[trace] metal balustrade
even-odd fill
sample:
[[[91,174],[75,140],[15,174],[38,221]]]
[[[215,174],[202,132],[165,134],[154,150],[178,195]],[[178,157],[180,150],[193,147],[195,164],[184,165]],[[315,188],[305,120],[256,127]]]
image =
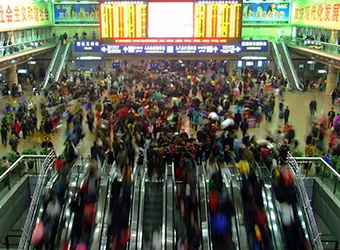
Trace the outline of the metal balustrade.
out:
[[[31,204],[29,208],[21,237],[20,240],[18,249],[26,249],[27,245],[30,240],[35,220],[33,219],[38,207],[39,207],[39,203],[44,186],[45,183],[48,175],[47,174],[53,165],[56,157],[55,151],[51,151],[46,157],[39,172],[39,176],[34,193],[32,199]]]
[[[301,168],[295,158],[289,153],[288,152],[287,162],[288,166],[293,174],[293,176],[296,188],[298,192],[298,195],[300,199],[306,219],[307,227],[311,239],[312,249],[320,250],[323,249],[323,248],[319,232],[314,216],[310,201],[303,181],[304,177],[302,173]]]
[[[340,45],[324,42],[323,42],[301,38],[294,37],[288,36],[283,36],[282,38],[287,46],[296,46],[314,50],[316,51],[320,51],[328,53],[334,55],[340,56]]]

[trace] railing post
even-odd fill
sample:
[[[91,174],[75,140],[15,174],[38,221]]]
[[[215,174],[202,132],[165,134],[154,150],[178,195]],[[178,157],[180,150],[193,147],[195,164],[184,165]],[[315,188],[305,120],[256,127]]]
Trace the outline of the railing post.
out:
[[[337,185],[337,178],[338,177],[334,176],[335,181],[333,193],[335,194],[336,193]]]
[[[339,246],[339,242],[337,241],[335,242],[335,246],[334,250],[338,250]]]
[[[6,249],[9,250],[10,249],[8,236],[5,237],[5,241]]]

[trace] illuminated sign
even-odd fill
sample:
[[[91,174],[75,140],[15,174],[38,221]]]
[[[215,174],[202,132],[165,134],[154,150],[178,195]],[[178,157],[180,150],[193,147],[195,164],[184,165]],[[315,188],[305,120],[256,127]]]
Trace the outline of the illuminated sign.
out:
[[[257,24],[261,25],[266,24],[276,25],[277,24],[289,24],[290,14],[290,3],[282,2],[244,2],[243,7],[243,14],[242,23],[252,25]]]
[[[161,43],[168,44],[181,43],[185,44],[190,43],[214,43],[218,44],[225,43],[239,43],[239,39],[241,34],[240,24],[241,16],[241,4],[236,1],[194,1],[192,0],[180,1],[149,0],[148,2],[140,1],[101,2],[100,7],[101,16],[100,18],[102,39],[113,39],[113,42],[119,44],[148,44]]]
[[[99,4],[94,4],[80,3],[82,4],[74,3],[65,3],[59,4],[54,4],[54,19],[55,25],[88,25],[90,24],[99,25],[99,15],[100,17],[99,8]]]
[[[242,50],[240,45],[101,45],[101,53],[106,54],[232,54],[241,53]]]
[[[50,15],[51,12],[49,3],[31,2],[22,2],[18,3],[14,2],[6,1],[6,5],[5,3],[0,4],[0,31],[4,31],[36,27],[44,26],[48,26],[52,25],[52,18]]]
[[[99,52],[100,50],[100,42],[96,40],[89,41],[87,40],[78,40],[74,42],[74,51],[77,52],[86,52],[84,51],[93,52]]]
[[[242,46],[242,51],[244,52],[249,51],[253,51],[264,52],[268,51],[268,41],[266,40],[243,40],[241,44]]]
[[[316,27],[336,30],[340,30],[340,2],[326,0],[323,4],[321,0],[317,2],[319,3],[307,1],[303,1],[299,2],[299,1],[293,3],[292,12],[292,24],[296,25]]]

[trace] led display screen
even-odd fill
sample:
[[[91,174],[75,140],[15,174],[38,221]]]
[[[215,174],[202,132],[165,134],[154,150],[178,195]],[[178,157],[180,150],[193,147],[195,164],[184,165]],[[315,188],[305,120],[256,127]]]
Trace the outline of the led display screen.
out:
[[[127,44],[176,44],[180,43],[185,44],[192,44],[213,43],[217,44],[226,43],[233,43],[239,44],[241,35],[241,3],[234,1],[201,1],[187,0],[183,1],[159,0],[151,0],[147,1],[124,1],[100,2],[101,22],[101,37],[106,43]]]

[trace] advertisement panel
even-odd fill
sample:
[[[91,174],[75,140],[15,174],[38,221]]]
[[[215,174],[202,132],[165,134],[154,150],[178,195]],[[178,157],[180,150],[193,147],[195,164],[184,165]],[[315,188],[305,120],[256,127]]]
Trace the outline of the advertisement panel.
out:
[[[290,3],[284,2],[245,2],[243,5],[243,17],[242,22],[243,24],[256,25],[256,24],[261,25],[265,24],[266,25],[289,24],[290,16]]]
[[[219,44],[226,43],[239,44],[241,35],[241,4],[236,1],[199,1],[189,0],[181,1],[159,0],[156,1],[150,0],[149,1],[125,2],[105,2],[100,3],[100,13],[101,37],[107,43],[111,42],[119,44],[157,44],[155,43],[169,44],[180,43],[185,44],[196,43],[194,44],[210,43]]]
[[[328,29],[340,30],[340,2],[331,1],[317,2],[301,1],[293,4],[292,9],[292,25],[315,27]]]
[[[0,3],[0,31],[4,31],[37,27],[48,26],[52,25],[51,6],[49,3],[31,2],[26,2],[13,3],[7,0],[6,3]]]
[[[54,21],[55,25],[99,25],[100,16],[99,9],[99,4],[93,3],[94,4],[88,3],[81,4],[75,3],[76,4],[70,3],[62,3],[60,4],[54,4]]]

